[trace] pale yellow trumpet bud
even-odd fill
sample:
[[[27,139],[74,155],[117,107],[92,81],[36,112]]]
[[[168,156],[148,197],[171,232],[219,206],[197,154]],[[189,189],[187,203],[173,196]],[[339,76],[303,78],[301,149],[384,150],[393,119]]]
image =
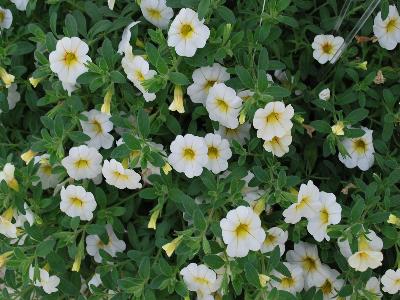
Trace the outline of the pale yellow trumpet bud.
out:
[[[29,164],[29,163],[37,154],[37,153],[33,151],[31,149],[27,151],[21,155],[21,159],[27,164]]]
[[[344,127],[345,127],[343,122],[339,121],[336,124],[331,127],[332,133],[338,136],[343,136],[344,134]]]
[[[169,243],[166,244],[162,246],[162,248],[166,253],[169,258],[174,252],[181,242],[183,236],[179,236],[173,240]]]
[[[180,113],[184,113],[185,112],[183,102],[183,94],[182,87],[178,85],[176,85],[174,89],[174,97],[173,101],[169,107],[169,110],[174,111],[176,111]]]
[[[15,78],[16,77],[8,73],[7,72],[4,68],[0,67],[0,77],[4,83],[7,89],[8,88],[9,88],[14,81]]]

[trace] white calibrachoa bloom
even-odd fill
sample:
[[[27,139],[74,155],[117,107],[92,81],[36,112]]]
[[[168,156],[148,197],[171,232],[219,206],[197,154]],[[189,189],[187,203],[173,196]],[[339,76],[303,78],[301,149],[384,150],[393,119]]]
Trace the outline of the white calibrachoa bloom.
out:
[[[264,253],[273,251],[276,246],[278,246],[280,250],[280,254],[281,256],[284,254],[285,250],[285,244],[288,238],[288,232],[281,229],[282,228],[276,227],[272,227],[266,231],[267,235],[266,238],[263,243],[261,248],[261,252]]]
[[[97,149],[103,148],[106,149],[110,149],[114,141],[114,137],[109,133],[113,128],[113,124],[110,120],[110,115],[99,111],[95,109],[93,109],[88,112],[81,113],[87,117],[87,121],[80,121],[83,131],[87,135],[91,138],[91,139],[85,143],[90,147]]]
[[[220,135],[210,133],[205,136],[204,140],[206,145],[208,149],[208,161],[205,167],[210,170],[215,174],[225,171],[228,167],[228,160],[232,157],[232,152],[230,149],[228,140],[222,139]]]
[[[326,88],[322,90],[319,94],[319,96],[318,94],[320,100],[327,101],[330,99],[331,95],[330,89],[328,88]]]
[[[210,35],[210,31],[208,27],[204,24],[204,20],[199,20],[198,15],[196,12],[189,8],[182,8],[171,24],[168,33],[168,46],[174,47],[176,52],[179,56],[192,57],[194,56],[198,48],[202,48],[205,46],[208,39]]]
[[[300,190],[298,194],[298,198],[297,202],[291,205],[283,211],[283,215],[286,223],[295,224],[300,221],[301,217],[309,218],[313,217],[319,210],[321,206],[319,199],[319,190],[310,179],[307,184],[303,184],[300,186]]]
[[[78,217],[84,221],[90,221],[93,217],[93,212],[96,208],[97,204],[93,195],[91,192],[88,192],[81,186],[70,185],[66,188],[62,187],[60,195],[61,195],[60,210],[67,214],[68,216],[73,217]]]
[[[45,292],[45,293],[49,294],[57,292],[58,290],[57,286],[58,286],[60,282],[60,278],[58,276],[54,275],[50,276],[48,272],[45,269],[39,268],[39,271],[38,278],[34,278],[34,268],[30,265],[29,272],[29,276],[30,280],[34,281],[34,285],[38,287],[41,287]]]
[[[92,179],[98,176],[101,172],[101,168],[102,156],[96,149],[82,145],[77,147],[72,147],[69,151],[69,155],[61,161],[62,165],[66,168],[68,175],[72,178],[76,180],[87,179]]]
[[[9,238],[13,238],[13,239],[17,238],[17,228],[16,224],[11,222],[13,217],[13,209],[9,208],[0,216],[0,234],[1,234]]]
[[[385,20],[382,20],[382,16],[381,11],[377,14],[374,20],[373,30],[374,34],[377,38],[380,46],[388,50],[393,50],[400,41],[400,17],[397,8],[393,5],[389,5],[389,11],[388,15]]]
[[[108,6],[110,10],[113,10],[115,3],[116,0],[108,0]]]
[[[118,252],[122,252],[126,249],[126,245],[124,241],[118,239],[113,230],[111,225],[107,223],[106,228],[109,240],[108,244],[104,244],[100,238],[96,235],[88,235],[86,238],[86,250],[89,255],[93,256],[95,261],[99,263],[102,263],[102,258],[99,252],[100,249],[102,249],[113,257],[115,257]]]
[[[15,5],[18,10],[25,11],[28,3],[30,1],[28,0],[10,0],[11,2],[15,4]]]
[[[230,141],[234,140],[238,142],[241,145],[245,144],[246,140],[250,139],[250,130],[251,126],[249,123],[245,123],[233,129],[220,125],[219,126],[218,130],[215,131],[215,133],[218,133],[222,138],[227,139]]]
[[[10,85],[11,86],[7,89],[8,93],[7,96],[8,106],[9,110],[10,110],[14,109],[16,105],[20,100],[21,96],[19,92],[17,90],[17,84],[14,83]],[[2,112],[1,108],[0,110],[0,114]]]
[[[205,105],[209,91],[216,83],[222,83],[230,79],[230,74],[226,71],[227,69],[219,64],[215,63],[211,66],[206,66],[195,70],[192,75],[193,83],[187,89],[187,94],[191,97],[192,102],[197,103],[201,103]]]
[[[218,277],[216,273],[203,264],[198,265],[194,263],[190,263],[190,264],[181,270],[180,272],[187,287],[189,291],[195,291],[198,295],[198,299],[215,299],[212,297],[206,298],[215,292],[220,288],[222,282]]]
[[[258,215],[250,207],[240,206],[228,212],[226,217],[220,221],[220,226],[222,230],[222,235],[224,243],[227,245],[227,254],[231,257],[244,257],[248,254],[249,250],[256,251],[260,250],[265,239],[266,235],[265,231],[261,228],[261,221]]]
[[[278,157],[282,157],[283,156],[287,153],[289,152],[289,146],[292,142],[292,136],[290,131],[281,137],[275,136],[270,140],[265,141],[263,145],[264,149],[268,152],[270,152],[274,155]]]
[[[288,133],[293,126],[291,119],[294,115],[294,108],[290,105],[285,106],[284,102],[276,101],[274,102],[270,102],[263,108],[258,109],[255,113],[253,121],[253,125],[256,130],[257,128],[257,137],[261,138],[267,141],[271,140],[274,137],[282,137]]]
[[[271,285],[279,290],[286,291],[295,295],[303,290],[304,286],[304,276],[302,268],[294,264],[284,262],[284,264],[291,274],[290,278],[284,275],[279,272],[274,270],[271,274],[275,277],[279,279],[279,281],[272,279],[271,281]]]
[[[367,282],[365,288],[367,291],[373,294],[379,299],[383,296],[380,287],[380,283],[379,279],[375,277],[371,277]],[[399,277],[400,279],[400,276]]]
[[[332,35],[316,35],[312,44],[313,52],[313,56],[320,64],[324,64],[331,60],[344,42],[344,40],[341,36],[335,37]]]
[[[339,153],[338,157],[341,162],[348,168],[352,168],[357,167],[363,171],[365,171],[372,167],[374,160],[374,154],[375,152],[373,144],[373,139],[372,135],[373,131],[364,127],[360,127],[366,132],[363,136],[358,138],[347,138],[343,140],[343,145],[350,156],[343,156]]]
[[[214,121],[218,121],[222,125],[229,128],[234,129],[238,127],[239,123],[238,118],[239,114],[242,104],[242,99],[236,95],[236,92],[231,88],[227,86],[223,83],[217,83],[210,89],[207,97],[206,104],[206,108],[209,114],[210,119]]]
[[[330,238],[327,233],[328,225],[334,224],[338,224],[341,219],[341,213],[342,209],[340,205],[336,201],[336,197],[334,194],[321,191],[319,194],[319,198],[320,206],[315,215],[309,218],[307,228],[308,232],[313,236],[316,241],[321,242],[324,238],[329,242]]]
[[[387,293],[391,294],[395,294],[399,292],[400,290],[400,268],[395,271],[391,269],[388,269],[382,277],[381,282],[383,286],[382,290]]]
[[[63,88],[70,91],[73,90],[76,83],[77,78],[88,70],[85,64],[92,59],[86,54],[90,51],[88,45],[78,37],[65,37],[57,42],[55,50],[50,53],[49,57],[50,67],[53,72],[57,74],[59,80],[63,82]]]
[[[132,48],[130,44],[131,34],[131,28],[140,23],[140,21],[136,21],[131,23],[124,29],[121,40],[118,46],[118,50],[117,52],[122,55],[123,54],[128,53],[128,54],[132,52]]]
[[[166,5],[166,0],[141,0],[140,4],[140,8],[145,19],[154,25],[162,29],[167,28],[170,21],[174,14],[172,9]]]
[[[8,9],[5,9],[0,6],[0,32],[2,28],[3,29],[7,29],[10,28],[13,20],[12,12]]]
[[[109,160],[111,161],[105,160],[102,169],[103,176],[105,177],[107,183],[116,187],[120,189],[126,189],[124,188],[133,189],[137,189],[142,187],[140,181],[142,177],[133,170],[124,168],[122,164],[114,159]]]
[[[5,181],[10,188],[16,191],[20,190],[19,189],[19,185],[17,180],[16,180],[14,175],[15,171],[15,167],[14,165],[10,163],[6,163],[2,171],[0,171],[0,183],[3,181]]]
[[[321,266],[323,270],[321,273],[322,284],[321,284],[317,287],[322,291],[324,300],[332,300],[337,299],[337,294],[341,289],[345,283],[345,281],[337,278],[341,275],[340,274],[337,270],[333,269],[326,265]]]
[[[261,189],[257,186],[249,186],[250,181],[254,178],[254,174],[252,172],[248,171],[247,175],[240,180],[246,181],[245,182],[245,186],[242,188],[241,193],[242,195],[244,200],[252,207],[255,205],[256,201],[264,195],[265,191]]]
[[[37,175],[40,179],[41,184],[43,189],[55,188],[59,182],[60,180],[60,175],[53,172],[53,168],[49,161],[49,157],[51,157],[47,154],[42,155],[34,157],[34,162],[35,164],[39,164],[39,169],[38,167]]]
[[[202,174],[203,168],[207,165],[208,161],[208,149],[203,138],[198,137],[191,134],[186,134],[185,136],[179,135],[177,136],[170,146],[171,153],[168,157],[168,161],[174,169],[178,172],[183,172],[189,179]]]

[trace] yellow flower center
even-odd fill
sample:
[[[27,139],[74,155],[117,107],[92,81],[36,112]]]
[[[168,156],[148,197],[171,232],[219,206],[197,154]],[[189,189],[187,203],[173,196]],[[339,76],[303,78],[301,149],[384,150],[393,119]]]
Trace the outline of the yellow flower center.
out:
[[[52,173],[52,168],[50,164],[45,164],[41,165],[41,171],[48,176],[50,176]]]
[[[135,75],[138,81],[142,81],[146,79],[145,78],[143,74],[140,70],[136,70],[135,73]]]
[[[358,250],[361,251],[369,251],[370,249],[369,242],[365,236],[360,236],[358,240]]]
[[[191,24],[182,24],[180,31],[181,36],[186,39],[190,38],[193,34],[194,33],[194,29]]]
[[[72,52],[66,52],[64,56],[64,60],[65,64],[69,67],[75,64],[78,60],[76,54]]]
[[[300,201],[300,202],[294,207],[298,210],[302,209],[309,204],[310,200],[311,200],[309,196],[304,196]]]
[[[89,161],[85,159],[80,159],[76,161],[75,161],[74,165],[76,169],[88,168],[89,166]]]
[[[248,235],[249,233],[249,228],[248,224],[241,223],[236,227],[235,232],[237,237],[239,238],[243,238],[243,237]]]
[[[221,112],[227,113],[229,109],[229,104],[228,106],[227,102],[222,99],[216,99],[216,104],[218,108]]]
[[[323,294],[327,295],[331,293],[333,288],[331,282],[328,280],[327,279],[321,287],[321,292],[322,290]]]
[[[324,43],[321,47],[322,49],[322,52],[329,55],[333,54],[333,45],[329,42]]]
[[[158,9],[152,8],[148,8],[147,11],[150,17],[154,19],[159,20],[161,19],[161,13]]]
[[[284,288],[289,288],[293,286],[294,286],[295,282],[295,280],[291,277],[285,277],[281,279],[281,286]]]
[[[329,213],[326,208],[325,208],[321,210],[320,213],[320,219],[322,223],[323,224],[327,224],[329,220]]]
[[[358,139],[353,142],[353,147],[356,153],[358,154],[362,154],[366,152],[367,148],[367,144],[362,139]]]
[[[238,128],[230,129],[232,128],[227,128],[223,129],[225,130],[225,135],[228,136],[233,137],[237,136],[239,131]]]
[[[118,180],[126,180],[128,179],[128,175],[123,174],[117,171],[114,171],[113,174],[116,178],[117,177]]]
[[[191,161],[195,159],[196,155],[196,154],[194,150],[190,148],[185,148],[183,151],[183,156],[185,160],[187,160]]]
[[[214,80],[209,80],[205,83],[204,88],[204,89],[208,91],[212,86],[213,88],[213,85],[217,82]]]
[[[209,280],[203,277],[194,277],[193,280],[197,283],[201,285],[208,285],[210,283]]]
[[[208,155],[209,159],[218,159],[219,157],[219,152],[218,148],[214,147],[215,146],[212,146],[208,147]]]
[[[3,22],[5,18],[5,14],[4,11],[0,10],[0,23],[2,23]]]
[[[81,207],[83,206],[83,202],[80,198],[76,197],[72,197],[71,199],[70,197],[70,202],[72,206]]]
[[[93,120],[92,122],[93,130],[96,134],[100,134],[103,133],[103,129],[101,124],[97,120]]]
[[[302,263],[305,270],[310,271],[315,271],[317,267],[316,264],[317,266],[315,259],[314,259],[311,257],[307,256],[303,258],[303,262]]]
[[[275,235],[269,234],[268,234],[264,242],[264,244],[269,245],[270,245],[276,242],[277,238]]]
[[[272,138],[271,143],[271,144],[276,145],[274,144],[279,145],[280,143],[280,138],[279,138],[276,136]]]
[[[386,25],[386,32],[388,33],[390,33],[394,32],[397,28],[398,30],[397,24],[397,20],[398,19],[394,18],[390,20],[389,21]]]
[[[275,112],[271,112],[266,118],[266,123],[279,123],[280,115],[279,113]]]

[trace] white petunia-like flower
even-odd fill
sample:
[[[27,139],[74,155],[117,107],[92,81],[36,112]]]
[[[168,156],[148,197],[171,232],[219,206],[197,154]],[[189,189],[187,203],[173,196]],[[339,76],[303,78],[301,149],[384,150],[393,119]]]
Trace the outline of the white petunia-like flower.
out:
[[[118,252],[122,252],[126,249],[126,245],[124,241],[118,239],[113,230],[111,225],[107,223],[106,228],[109,240],[107,244],[104,244],[100,238],[96,235],[88,235],[86,238],[86,250],[89,255],[93,256],[95,261],[99,263],[102,263],[102,258],[99,252],[100,249],[102,249],[113,257],[115,257]]]
[[[266,231],[267,235],[262,245],[261,250],[262,253],[272,252],[277,245],[280,249],[280,253],[281,257],[284,253],[285,251],[285,244],[288,238],[288,232],[281,229],[282,228],[276,227],[272,227]]]
[[[365,288],[367,291],[373,294],[379,299],[381,299],[383,295],[381,291],[379,279],[375,277],[371,277],[367,282]],[[400,279],[400,276],[399,277]]]
[[[265,141],[263,145],[264,149],[268,152],[270,152],[274,155],[278,157],[282,157],[283,156],[287,153],[289,152],[289,146],[292,142],[292,136],[290,131],[281,137],[275,136],[270,140]]]
[[[304,276],[302,268],[297,265],[285,262],[283,263],[290,272],[291,276],[286,276],[279,272],[274,270],[271,274],[279,280],[271,279],[271,285],[279,290],[286,291],[294,295],[297,293],[302,291],[304,287]]]
[[[326,88],[322,90],[319,94],[319,96],[318,94],[320,100],[327,101],[330,99],[331,95],[330,89],[328,88]]]
[[[85,64],[91,61],[91,58],[87,55],[89,51],[88,45],[78,37],[65,37],[58,41],[56,45],[56,49],[50,53],[49,57],[50,67],[53,72],[56,73],[60,81],[65,82],[68,87],[75,86],[77,78],[88,70]]]
[[[308,218],[312,218],[319,210],[321,206],[321,204],[319,200],[320,194],[318,187],[317,188],[311,180],[307,184],[303,184],[300,186],[300,190],[298,194],[298,198],[297,202],[291,205],[283,211],[283,215],[286,223],[295,224],[299,222],[302,217]]]
[[[12,13],[9,9],[5,9],[0,6],[0,32],[2,28],[3,29],[9,29],[11,26],[13,19]]]
[[[110,149],[114,141],[114,137],[109,133],[113,128],[113,124],[110,120],[111,115],[93,109],[88,112],[81,113],[87,117],[87,121],[80,121],[83,131],[87,135],[91,138],[91,139],[85,143],[90,147],[97,149],[103,148],[106,149]]]
[[[219,126],[218,130],[215,131],[215,133],[218,133],[222,138],[227,139],[230,141],[234,140],[238,142],[241,145],[245,144],[246,140],[249,140],[250,136],[250,130],[251,126],[249,123],[245,123],[233,129],[220,125]]]
[[[30,1],[28,0],[10,0],[11,2],[15,4],[15,5],[18,10],[25,11],[28,3]]]
[[[253,123],[254,128],[257,129],[257,137],[261,138],[267,141],[272,139],[274,137],[282,137],[288,133],[293,126],[291,119],[294,115],[294,111],[292,106],[290,105],[285,106],[284,102],[277,101],[273,102],[269,102],[263,109],[261,108],[256,111],[254,116]]]
[[[116,0],[108,0],[108,6],[110,10],[113,10]]]
[[[195,70],[192,75],[193,83],[187,89],[187,94],[191,97],[192,102],[197,103],[201,103],[205,106],[210,89],[217,83],[222,83],[230,79],[229,73],[227,73],[226,68],[215,62],[212,66],[206,66]]]
[[[93,217],[93,212],[96,208],[97,204],[93,195],[91,192],[88,192],[81,186],[70,185],[66,188],[62,187],[60,195],[61,195],[60,210],[67,214],[68,216],[73,217],[78,217],[84,221],[90,221]]]
[[[0,233],[8,238],[12,238],[13,239],[17,238],[17,227],[15,223],[12,223],[13,211],[12,209],[7,209],[0,217]]]
[[[218,121],[222,125],[229,128],[234,129],[238,127],[239,123],[238,118],[239,114],[242,104],[242,99],[236,95],[236,92],[231,88],[227,86],[223,83],[217,83],[210,89],[207,97],[206,104],[206,108],[209,114],[210,119],[214,121]]]
[[[210,35],[210,31],[208,27],[204,24],[204,20],[199,20],[197,12],[196,12],[189,8],[182,8],[171,24],[168,33],[168,46],[174,47],[176,52],[179,56],[192,57],[194,56],[198,48],[202,48],[205,46],[208,39]]]
[[[372,167],[374,160],[374,152],[373,139],[372,135],[373,131],[364,127],[360,127],[366,132],[362,137],[354,138],[347,138],[343,140],[343,145],[350,156],[343,156],[340,152],[338,156],[340,161],[348,168],[352,168],[357,167],[363,171],[365,171]]]
[[[220,135],[210,133],[205,136],[204,140],[206,145],[208,149],[208,161],[205,167],[210,170],[215,174],[225,171],[228,167],[228,160],[232,157],[232,152],[230,149],[228,140],[222,139]]]
[[[256,251],[260,250],[265,239],[266,235],[265,231],[261,228],[261,221],[258,215],[250,207],[240,206],[228,212],[226,218],[223,218],[220,222],[220,226],[222,230],[222,235],[224,243],[227,245],[227,254],[231,257],[244,257],[248,255],[249,250]]]
[[[122,55],[122,54],[129,53],[132,51],[132,48],[130,44],[131,34],[131,28],[140,23],[140,21],[136,21],[131,23],[124,29],[121,40],[118,47],[118,53]]]
[[[20,93],[17,90],[17,84],[14,83],[10,85],[10,86],[7,90],[8,94],[7,95],[8,106],[9,110],[11,110],[15,108],[16,104],[20,101],[21,97]],[[0,114],[2,112],[1,108],[0,110]]]
[[[101,274],[95,273],[92,277],[88,282],[87,284],[89,288],[89,289],[92,293],[92,288],[91,288],[92,286],[97,287],[101,285],[102,283],[102,281],[100,275]]]
[[[330,238],[327,233],[328,225],[334,224],[338,224],[341,219],[341,213],[342,209],[340,205],[336,201],[336,197],[334,194],[321,191],[319,194],[319,201],[321,204],[316,214],[309,218],[307,228],[308,232],[313,236],[316,241],[321,242],[324,238],[329,242]]]
[[[340,274],[337,270],[333,269],[326,265],[322,265],[322,269],[323,269],[321,276],[322,276],[321,282],[323,283],[316,287],[321,290],[323,295],[323,299],[326,300],[332,300],[337,299],[337,294],[341,289],[344,285],[345,281],[337,278],[341,275]]]
[[[58,290],[57,286],[58,286],[60,282],[60,278],[58,276],[54,275],[50,276],[48,272],[45,269],[39,268],[39,271],[38,278],[35,278],[34,273],[34,267],[30,266],[29,271],[29,279],[33,281],[35,286],[40,287],[45,291],[45,293],[49,294],[57,292]]]
[[[207,296],[209,296],[215,292],[220,288],[222,282],[218,277],[216,273],[203,264],[198,265],[194,263],[190,263],[190,264],[181,270],[180,272],[186,285],[188,290],[196,292],[198,295],[198,299],[208,299]]]
[[[246,181],[245,182],[245,186],[242,188],[241,193],[243,197],[243,198],[252,208],[255,204],[257,200],[261,198],[265,193],[265,191],[261,189],[257,186],[251,186],[249,185],[250,181],[254,178],[254,174],[252,172],[248,171],[247,175],[240,180]]]
[[[189,179],[202,174],[203,168],[207,165],[208,161],[208,149],[206,144],[203,138],[198,137],[191,134],[186,134],[185,136],[179,135],[177,136],[170,146],[171,153],[168,157],[168,161],[174,169],[178,172],[183,172]]]
[[[245,90],[238,92],[237,96],[238,95],[243,101],[247,101],[249,99],[254,96],[255,93],[253,91],[249,90]]]
[[[323,270],[321,262],[319,258],[318,253],[317,246],[315,245],[303,242],[300,242],[294,245],[294,250],[287,251],[286,257],[287,261],[291,263],[296,264],[302,268],[305,279],[305,288],[307,289],[313,286],[321,286],[323,278]]]
[[[393,50],[400,41],[400,17],[397,8],[393,5],[389,5],[389,12],[387,18],[383,21],[381,11],[377,14],[374,20],[373,31],[375,36],[376,36],[381,47],[388,50]]]
[[[324,64],[331,60],[335,55],[344,42],[343,38],[339,36],[335,37],[332,35],[316,35],[312,44],[313,52],[313,56],[320,64]]]
[[[98,176],[101,172],[101,168],[102,156],[96,149],[82,145],[77,147],[72,147],[69,151],[69,155],[62,160],[61,162],[67,171],[68,175],[72,178],[76,180],[87,179],[92,179]]]
[[[6,163],[2,171],[0,171],[0,183],[3,181],[5,181],[10,188],[16,191],[20,190],[19,189],[19,185],[17,180],[16,180],[14,175],[15,171],[15,167],[14,165],[10,163]]]
[[[391,294],[395,294],[399,292],[400,290],[400,268],[395,271],[396,270],[388,269],[382,277],[381,282],[383,286],[382,290],[387,293]]]
[[[48,154],[44,154],[44,155],[34,157],[34,164],[39,164],[39,169],[38,167],[37,175],[40,179],[41,184],[43,189],[55,188],[60,181],[61,179],[61,175],[56,173],[54,173],[53,166],[50,164],[49,159],[50,156]],[[33,183],[37,185],[37,182]]]
[[[140,4],[140,8],[145,19],[152,24],[162,29],[166,29],[170,21],[174,14],[173,9],[166,5],[166,0],[141,0]]]
[[[142,187],[140,181],[142,177],[133,170],[124,168],[122,164],[114,159],[109,160],[111,161],[105,160],[102,169],[103,176],[105,177],[107,183],[116,187],[119,189],[137,189]]]

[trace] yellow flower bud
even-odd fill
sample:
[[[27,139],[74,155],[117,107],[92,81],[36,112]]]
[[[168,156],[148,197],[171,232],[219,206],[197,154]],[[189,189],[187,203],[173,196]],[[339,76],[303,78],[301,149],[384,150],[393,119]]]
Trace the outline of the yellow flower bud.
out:
[[[244,124],[246,117],[246,115],[244,111],[242,111],[241,113],[240,111],[239,122],[240,125]]]
[[[16,77],[8,73],[7,72],[4,68],[0,67],[0,77],[4,83],[7,89],[8,88],[9,88],[14,81],[15,78]]]
[[[109,89],[108,89],[104,97],[104,101],[101,107],[101,112],[105,113],[110,115],[111,109],[111,102],[113,95],[113,89],[111,88]]]
[[[135,42],[135,45],[140,48],[144,48],[145,47],[143,42],[139,39],[137,38]]]
[[[185,112],[183,102],[183,94],[182,87],[178,85],[175,85],[174,92],[174,97],[173,101],[169,107],[169,110],[174,111],[176,111],[180,113],[184,113]]]
[[[155,231],[157,223],[158,216],[159,218],[160,210],[158,209],[156,210],[152,213],[147,227],[150,229],[154,229]]]
[[[368,62],[367,61],[363,61],[365,62],[359,63],[357,64],[357,68],[362,69],[360,70],[365,70],[365,71],[367,70],[367,66]]]
[[[7,185],[12,189],[18,192],[19,190],[19,185],[16,179],[14,178],[12,179],[11,180],[7,182]]]
[[[387,222],[387,223],[399,226],[400,224],[400,218],[399,218],[396,216],[392,214],[390,214],[388,219]]]
[[[6,264],[9,258],[13,253],[12,251],[8,251],[0,255],[0,268],[4,267]]]
[[[162,246],[162,248],[166,253],[168,257],[172,257],[171,256],[179,245],[183,237],[184,236],[179,236],[173,240],[169,243],[166,244]]]
[[[266,199],[263,197],[257,201],[253,209],[254,212],[258,215],[259,215],[263,212],[265,208],[265,205]]]
[[[259,280],[261,287],[265,287],[270,280],[271,278],[268,276],[264,274],[258,274],[259,278]]]
[[[44,79],[42,78],[38,78],[30,77],[29,80],[30,84],[34,87],[32,88],[36,88],[39,83]]]
[[[81,264],[81,257],[78,255],[77,255],[74,261],[73,265],[71,269],[71,271],[75,272],[79,272]]]
[[[336,124],[331,127],[332,133],[338,136],[343,136],[344,134],[344,123],[342,121],[338,121]]]
[[[33,151],[31,149],[27,151],[21,155],[21,159],[27,164],[29,164],[29,163],[37,154],[37,153]]]
[[[165,163],[165,164],[162,168],[162,169],[164,173],[165,174],[167,175],[172,169],[171,165],[169,163]]]

